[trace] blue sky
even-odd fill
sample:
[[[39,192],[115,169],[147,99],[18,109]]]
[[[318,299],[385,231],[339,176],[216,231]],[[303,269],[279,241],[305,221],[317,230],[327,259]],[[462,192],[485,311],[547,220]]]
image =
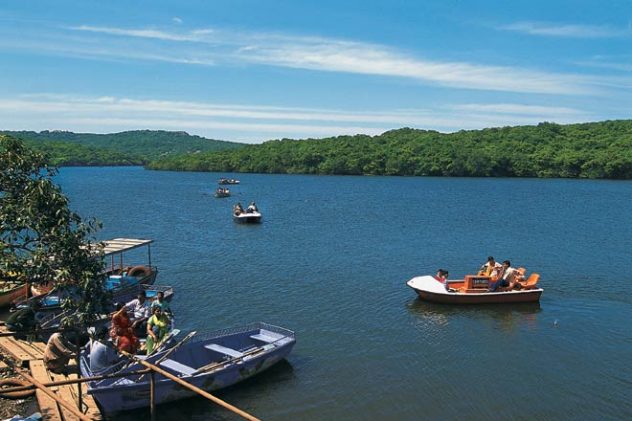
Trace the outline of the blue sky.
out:
[[[3,0],[0,6],[0,128],[7,130],[65,130],[102,133],[139,129],[178,130],[211,138],[253,143],[280,138],[302,138],[364,133],[373,135],[403,126],[446,132],[548,121],[568,123],[630,118],[632,106],[632,1],[469,1],[459,0],[403,1],[217,1],[187,0],[173,1]]]

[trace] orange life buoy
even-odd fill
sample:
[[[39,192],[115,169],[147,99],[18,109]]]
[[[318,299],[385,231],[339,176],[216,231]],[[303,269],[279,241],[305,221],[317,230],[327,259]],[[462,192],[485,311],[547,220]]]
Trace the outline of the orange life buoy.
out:
[[[30,389],[21,391],[7,392],[3,392],[4,387],[30,386],[31,384],[27,381],[16,378],[11,378],[7,379],[0,380],[0,397],[8,399],[22,399],[30,396],[35,393],[35,389]]]
[[[149,277],[152,273],[152,271],[150,267],[142,265],[137,266],[133,267],[127,272],[127,276],[131,276],[136,277],[140,276],[145,277]]]

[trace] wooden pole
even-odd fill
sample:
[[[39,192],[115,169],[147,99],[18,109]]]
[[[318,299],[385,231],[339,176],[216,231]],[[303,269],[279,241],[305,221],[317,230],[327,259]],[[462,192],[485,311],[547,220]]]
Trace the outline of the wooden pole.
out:
[[[76,337],[75,345],[77,350],[75,362],[76,362],[77,378],[81,380],[80,357],[80,351],[81,347],[79,341],[80,343],[80,331],[76,330]],[[83,411],[82,383],[78,382],[77,387],[78,407],[79,411]]]
[[[121,352],[121,353],[150,369],[164,376],[186,388],[214,402],[240,416],[251,421],[260,421],[259,419],[251,415],[203,390],[187,382],[155,365],[141,359],[136,358],[135,356],[124,351]]]
[[[150,368],[136,371],[121,373],[117,373],[106,375],[65,380],[42,383],[43,386],[48,387],[60,386],[84,383],[103,380],[111,378],[124,377],[135,375],[143,375],[151,371]],[[10,387],[0,389],[0,393],[7,393],[23,391],[38,388],[32,384],[31,385]]]
[[[150,413],[151,421],[155,421],[155,389],[155,373],[151,370],[150,377]]]
[[[22,371],[18,371],[19,374],[29,381],[39,389],[47,395],[53,399],[59,404],[83,421],[92,421],[92,419],[84,414],[80,411],[76,409],[73,405],[60,398],[53,392],[41,383],[34,378],[27,374]]]

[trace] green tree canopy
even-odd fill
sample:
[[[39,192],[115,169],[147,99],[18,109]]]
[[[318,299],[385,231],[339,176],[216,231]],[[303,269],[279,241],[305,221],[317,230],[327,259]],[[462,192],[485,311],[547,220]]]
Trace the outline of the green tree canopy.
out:
[[[35,283],[54,282],[56,288],[72,292],[62,304],[69,314],[77,314],[82,321],[88,321],[104,311],[107,304],[107,295],[102,274],[103,262],[99,255],[100,245],[92,237],[100,225],[95,219],[83,221],[79,215],[69,209],[68,199],[52,179],[57,170],[47,164],[45,156],[24,146],[22,142],[12,137],[0,135],[0,276],[14,276],[21,280]]]
[[[622,120],[566,125],[545,122],[534,126],[505,127],[465,131],[447,134],[431,131],[406,128],[389,131],[377,136],[362,135],[300,140],[282,139],[231,150],[164,157],[147,165],[149,169],[193,171],[283,173],[358,175],[445,176],[502,177],[543,177],[632,179],[632,120]]]

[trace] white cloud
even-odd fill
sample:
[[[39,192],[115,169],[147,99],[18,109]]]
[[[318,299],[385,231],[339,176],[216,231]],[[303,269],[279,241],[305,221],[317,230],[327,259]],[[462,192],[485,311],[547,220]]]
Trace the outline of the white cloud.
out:
[[[106,27],[96,27],[88,25],[82,25],[75,27],[69,27],[68,29],[80,31],[103,33],[114,35],[133,37],[145,38],[174,41],[197,41],[196,37],[192,37],[185,34],[181,34],[171,33],[159,30],[151,29],[125,29]]]
[[[462,104],[452,107],[456,110],[460,110],[500,114],[508,114],[530,116],[528,115],[543,116],[552,116],[556,117],[560,116],[581,115],[586,114],[580,110],[566,107],[557,107],[533,105],[497,103],[499,104]]]
[[[174,17],[173,16],[172,21],[177,24],[182,24],[183,22],[184,21],[180,18],[178,17]]]
[[[541,22],[517,22],[515,23],[499,26],[498,29],[526,33],[531,35],[575,38],[610,38],[628,36],[632,35],[632,32],[628,29],[621,29],[605,25],[589,25],[567,24],[560,24]]]
[[[406,127],[451,131],[509,125],[534,124],[543,121],[554,121],[561,123],[585,121],[591,117],[579,110],[569,108],[505,103],[495,104],[455,104],[441,108],[388,110],[364,112],[335,109],[296,108],[253,105],[220,104],[182,101],[144,100],[106,96],[98,97],[81,97],[69,95],[40,94],[22,96],[14,98],[0,98],[0,127],[9,130],[43,130],[56,128],[77,131],[85,131],[101,133],[140,129],[182,130],[212,138],[258,143],[267,139],[284,137],[299,138],[362,134],[375,135],[391,129]]]
[[[152,29],[127,29],[82,25],[71,29],[84,32],[128,38],[132,40],[136,38],[179,43],[187,42],[189,49],[170,49],[162,45],[155,45],[157,59],[170,59],[175,62],[200,64],[237,63],[246,63],[323,71],[375,75],[406,78],[429,84],[467,89],[533,93],[562,94],[586,94],[594,91],[591,80],[579,75],[550,73],[520,68],[462,62],[429,60],[416,57],[382,45],[318,37],[290,36],[279,34],[239,32],[211,29],[174,32]],[[141,59],[151,59],[152,53],[145,44]],[[109,54],[116,55],[116,50],[108,50]],[[129,52],[123,52],[124,57],[129,57]],[[105,45],[107,39],[99,41]]]

